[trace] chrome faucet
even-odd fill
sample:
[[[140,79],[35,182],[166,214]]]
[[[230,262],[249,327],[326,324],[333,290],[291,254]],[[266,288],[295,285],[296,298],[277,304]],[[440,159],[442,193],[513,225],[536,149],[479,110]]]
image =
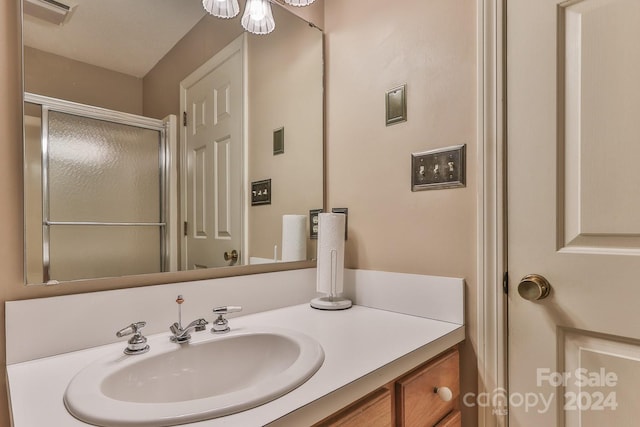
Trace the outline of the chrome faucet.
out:
[[[191,322],[190,324],[183,328],[182,326],[181,305],[184,301],[182,295],[178,295],[176,302],[178,305],[178,321],[171,325],[169,328],[173,335],[169,338],[173,342],[180,343],[180,344],[189,342],[191,338],[191,331],[201,331],[205,330],[208,323],[205,319],[198,319]]]
[[[188,342],[191,338],[191,332],[195,330],[196,331],[201,331],[205,329],[208,322],[203,318],[192,321],[186,328],[182,328],[178,322],[177,322],[170,326],[170,331],[174,334],[169,338],[173,342],[180,343],[184,343]]]

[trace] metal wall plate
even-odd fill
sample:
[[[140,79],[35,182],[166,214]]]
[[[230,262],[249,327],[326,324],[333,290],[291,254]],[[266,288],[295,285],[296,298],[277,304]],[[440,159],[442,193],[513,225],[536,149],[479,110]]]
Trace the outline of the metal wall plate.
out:
[[[318,239],[319,219],[318,215],[323,212],[323,209],[315,209],[309,211],[309,215],[310,227],[309,226],[310,234],[310,239]]]
[[[279,128],[273,131],[273,155],[282,154],[284,153],[284,127]]]
[[[348,231],[347,233],[348,227],[348,208],[332,208],[332,213],[337,213],[344,214],[345,216],[345,240],[347,240],[348,236]]]
[[[387,91],[385,99],[386,122],[386,126],[393,125],[407,120],[407,113],[406,90],[407,85],[406,84]]]
[[[454,146],[411,154],[411,161],[412,191],[455,188],[466,187],[466,144],[462,145]]]
[[[266,180],[256,181],[251,183],[251,206],[271,204],[271,178]]]

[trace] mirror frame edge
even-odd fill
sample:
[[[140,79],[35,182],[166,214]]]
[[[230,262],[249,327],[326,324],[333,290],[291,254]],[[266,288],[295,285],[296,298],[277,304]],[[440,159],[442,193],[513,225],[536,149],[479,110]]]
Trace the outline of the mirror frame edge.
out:
[[[25,284],[25,288],[34,290],[39,289],[47,289],[52,292],[49,296],[84,293],[169,284],[174,283],[191,282],[241,276],[312,268],[316,268],[316,260],[281,263],[258,264],[242,266],[220,267],[207,269],[156,273],[105,278],[87,279],[60,282],[52,285],[42,284]]]
[[[19,53],[18,68],[21,100],[20,105],[21,128],[20,130],[22,150],[22,182],[21,191],[22,195],[23,241],[22,247],[23,259],[22,266],[24,287],[28,289],[58,289],[57,294],[83,293],[185,282],[206,280],[257,274],[313,268],[318,265],[315,259],[303,261],[231,266],[211,268],[199,270],[186,270],[180,271],[86,279],[59,282],[55,284],[37,283],[27,283],[26,248],[26,227],[24,223],[25,207],[24,187],[25,155],[24,139],[25,135],[24,108],[25,81],[24,68],[23,0],[16,0],[18,4],[18,33]],[[303,18],[297,16],[321,32],[322,42],[322,87],[323,133],[322,137],[323,167],[323,211],[327,210],[327,163],[326,124],[327,119],[326,80],[326,39],[324,30]]]

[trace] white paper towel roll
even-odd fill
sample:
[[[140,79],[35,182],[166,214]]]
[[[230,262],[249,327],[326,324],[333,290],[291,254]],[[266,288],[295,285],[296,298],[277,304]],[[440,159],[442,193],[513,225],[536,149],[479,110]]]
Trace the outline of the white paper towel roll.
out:
[[[333,297],[343,292],[344,262],[345,234],[345,215],[333,213],[320,213],[319,218],[317,266],[317,291],[327,294]]]
[[[307,256],[306,245],[306,223],[307,215],[283,215],[282,232],[282,247],[281,251],[282,261],[299,261],[306,260]]]

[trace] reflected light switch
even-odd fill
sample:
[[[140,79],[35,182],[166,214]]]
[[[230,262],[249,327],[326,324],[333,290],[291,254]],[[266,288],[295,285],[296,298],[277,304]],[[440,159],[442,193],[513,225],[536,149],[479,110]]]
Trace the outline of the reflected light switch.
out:
[[[251,182],[251,206],[271,204],[271,179],[266,180]]]

